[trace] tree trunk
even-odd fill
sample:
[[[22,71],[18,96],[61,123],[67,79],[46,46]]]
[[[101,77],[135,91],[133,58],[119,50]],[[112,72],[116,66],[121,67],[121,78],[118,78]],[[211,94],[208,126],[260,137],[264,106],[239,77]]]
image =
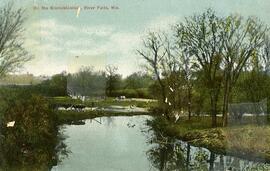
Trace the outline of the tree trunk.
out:
[[[227,126],[228,118],[227,114],[228,112],[228,108],[229,92],[229,87],[228,83],[229,84],[227,81],[229,80],[226,79],[224,90],[223,105],[222,117],[223,121],[223,125],[224,127]]]
[[[232,85],[226,77],[226,80],[224,90],[223,106],[222,116],[223,118],[223,127],[227,126],[228,124],[228,106],[230,98],[231,88],[232,90]]]
[[[221,170],[225,170],[224,165],[224,156],[222,155],[220,155],[220,168]]]
[[[157,68],[153,69],[155,70],[155,73],[157,77],[157,79],[160,85],[162,97],[163,111],[167,119],[170,120],[169,112],[168,111],[167,104],[165,103],[166,97],[165,88],[164,84],[163,84],[158,72]]]
[[[191,89],[192,88],[188,87],[188,120],[192,119],[191,118]]]
[[[190,158],[190,144],[187,144],[187,155],[186,162],[187,160],[186,164],[186,168],[189,170]]]
[[[215,154],[212,152],[210,152],[209,166],[209,171],[214,171],[214,166]]]
[[[217,103],[215,99],[213,94],[211,93],[210,97],[211,95],[211,111],[212,123],[212,127],[217,127],[217,123],[216,108],[216,103]]]

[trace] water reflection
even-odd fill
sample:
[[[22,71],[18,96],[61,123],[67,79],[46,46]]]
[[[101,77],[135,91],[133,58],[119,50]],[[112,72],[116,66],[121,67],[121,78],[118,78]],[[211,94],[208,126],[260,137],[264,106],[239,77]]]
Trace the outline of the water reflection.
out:
[[[67,125],[62,129],[63,135],[68,136],[63,142],[71,152],[68,157],[64,156],[63,161],[52,168],[52,170],[68,170],[84,170],[107,171],[130,171],[147,170],[152,171],[156,170],[161,171],[215,171],[262,170],[270,170],[270,165],[241,159],[235,157],[217,154],[204,148],[195,147],[185,142],[172,138],[166,136],[159,131],[155,131],[145,123],[153,118],[147,116],[134,116],[132,117],[104,117],[86,120],[84,125]],[[61,158],[61,153],[58,153],[58,157]]]
[[[39,171],[46,171],[50,170],[55,165],[59,164],[62,160],[68,156],[69,152],[66,145],[63,141],[67,138],[63,132],[59,131],[55,137],[55,139],[50,141],[46,145],[42,144],[42,139],[35,137],[37,145],[33,146],[33,144],[27,143],[16,137],[22,136],[13,133],[16,131],[9,131],[8,136],[14,136],[15,138],[11,140],[10,138],[8,139],[2,136],[0,147],[0,170],[15,171],[28,171],[32,170]]]
[[[119,116],[115,117],[104,117],[85,120],[85,125],[66,125],[65,129],[65,134],[69,137],[64,141],[67,145],[71,152],[68,157],[63,160],[63,162],[52,168],[52,170],[63,171],[82,170],[105,171],[134,171],[155,170],[147,158],[146,151],[149,150],[149,144],[146,143],[146,137],[141,132],[141,128],[146,126],[144,124],[146,120],[151,118],[148,116],[138,116],[128,117]]]
[[[251,171],[260,170],[270,170],[270,164],[263,163],[245,160],[236,157],[223,155],[212,152],[207,149],[199,147],[195,147],[183,141],[172,138],[166,137],[162,133],[158,131],[154,131],[150,128],[148,132],[144,134],[148,137],[147,142],[151,147],[146,153],[149,160],[156,169],[160,171],[197,171],[197,170],[204,171],[246,171],[253,170]]]

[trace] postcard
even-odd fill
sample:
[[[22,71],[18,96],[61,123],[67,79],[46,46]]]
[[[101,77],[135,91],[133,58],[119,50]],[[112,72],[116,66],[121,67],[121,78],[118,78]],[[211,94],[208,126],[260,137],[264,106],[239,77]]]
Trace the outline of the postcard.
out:
[[[189,171],[270,170],[270,31],[270,1],[265,0],[98,0],[0,0],[0,170],[15,171],[76,171]]]

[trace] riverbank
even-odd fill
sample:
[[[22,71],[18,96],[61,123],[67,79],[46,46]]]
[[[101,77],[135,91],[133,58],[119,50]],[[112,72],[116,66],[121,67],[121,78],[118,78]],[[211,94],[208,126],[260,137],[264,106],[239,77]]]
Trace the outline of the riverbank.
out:
[[[52,105],[53,104],[54,106],[73,105],[83,105],[87,107],[108,107],[113,105],[116,106],[134,106],[144,108],[151,108],[156,106],[157,104],[157,100],[151,99],[130,98],[123,99],[119,99],[110,97],[104,98],[96,98],[88,99],[83,101],[80,99],[72,99],[71,97],[67,96],[60,96],[58,97],[52,97],[48,98]]]
[[[137,112],[123,112],[113,111],[105,110],[107,111],[99,110],[95,110],[93,111],[80,112],[72,111],[56,111],[56,114],[58,119],[58,123],[59,125],[64,124],[80,124],[82,120],[88,119],[92,119],[97,117],[110,116],[128,116],[143,115],[147,115],[150,113],[146,111],[144,113],[143,111]]]
[[[204,147],[216,153],[231,155],[251,160],[270,162],[270,128],[269,124],[260,126],[256,125],[238,125],[227,127],[223,127],[211,128],[211,121],[210,117],[194,117],[190,120],[183,119],[176,123],[171,123],[161,118],[156,119],[150,123],[154,129],[162,132],[171,137],[177,138],[187,142],[192,145],[200,147]],[[221,125],[221,118],[218,118],[219,125]]]
[[[82,120],[87,119],[92,119],[97,117],[108,116],[122,116],[145,115],[150,115],[149,109],[157,105],[157,101],[150,99],[131,99],[117,100],[113,98],[99,99],[92,99],[84,101],[84,102],[79,99],[73,99],[69,97],[55,97],[50,99],[51,104],[55,107],[55,113],[57,116],[59,125],[64,124],[80,124]],[[84,108],[76,109],[72,107],[78,105]],[[66,108],[62,107],[68,105],[71,107]]]
[[[187,142],[195,146],[204,147],[216,153],[231,155],[253,160],[257,160],[270,162],[270,125],[263,125],[259,126],[254,124],[244,125],[236,125],[225,128],[221,127],[222,121],[219,116],[217,122],[219,127],[215,128],[211,128],[211,117],[192,117],[190,121],[185,118],[181,118],[177,123],[172,123],[167,121],[163,118],[157,118],[152,121],[151,126],[156,130],[158,130],[170,136]],[[78,99],[72,99],[68,97],[58,97],[53,99],[55,104],[61,105],[66,104],[81,104],[85,105],[87,110],[77,111],[79,110],[55,110],[58,120],[58,124],[83,124],[83,120],[106,116],[122,116],[145,115],[150,115],[149,109],[158,104],[154,101],[129,99],[121,100],[116,100],[111,98],[96,100],[88,100],[83,102]]]

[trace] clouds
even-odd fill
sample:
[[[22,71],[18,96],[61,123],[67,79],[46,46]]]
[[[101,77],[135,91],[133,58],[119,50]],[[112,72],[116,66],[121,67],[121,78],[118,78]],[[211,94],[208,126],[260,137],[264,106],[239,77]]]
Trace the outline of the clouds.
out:
[[[130,59],[130,56],[134,55],[134,48],[139,45],[140,39],[140,34],[117,30],[112,26],[107,25],[83,26],[78,25],[64,24],[54,19],[44,19],[32,23],[29,28],[27,33],[26,46],[31,53],[35,55],[35,60],[26,65],[28,71],[37,75],[42,74],[54,74],[53,71],[57,73],[63,70],[72,70],[67,72],[75,72],[82,65],[98,65],[97,68],[113,63],[118,64],[120,60],[126,61],[131,60],[134,62],[134,58]],[[74,56],[79,56],[80,58],[74,63]],[[43,66],[50,66],[50,69],[47,68]],[[96,59],[100,62],[95,62]]]
[[[146,28],[146,32],[147,30],[162,31],[167,31],[171,29],[172,25],[178,22],[181,18],[173,15],[165,15],[163,16],[159,16],[153,19]]]
[[[100,25],[64,23],[53,18],[37,20],[29,25],[26,44],[31,53],[33,53],[36,58],[27,65],[26,66],[26,70],[36,75],[45,74],[49,74],[49,75],[61,72],[66,69],[69,72],[75,72],[83,65],[90,65],[100,69],[104,68],[108,64],[113,64],[119,67],[119,72],[125,76],[132,73],[132,72],[140,70],[140,60],[135,52],[140,46],[143,35],[150,30],[166,30],[170,29],[170,24],[177,22],[177,17],[173,16],[158,16],[142,28],[143,31],[132,31],[122,30],[112,25]],[[75,56],[79,56],[78,60],[74,60]],[[43,66],[50,66],[49,68]]]
[[[147,31],[166,31],[170,30],[171,25],[181,20],[186,16],[189,16],[211,7],[223,16],[232,13],[237,12],[244,16],[256,14],[269,24],[269,18],[268,7],[269,1],[265,0],[261,0],[261,4],[252,0],[240,0],[235,7],[235,2],[206,0],[172,0],[167,2],[159,0],[153,1],[138,1],[130,2],[119,0],[115,2],[119,5],[120,9],[113,12],[81,11],[79,17],[76,17],[76,10],[58,11],[57,10],[32,12],[37,16],[32,17],[31,22],[27,25],[26,40],[26,47],[36,58],[26,65],[26,70],[36,75],[43,74],[53,74],[61,72],[63,70],[74,72],[82,65],[95,65],[96,68],[101,68],[108,64],[116,64],[119,68],[119,72],[124,75],[140,70],[140,57],[134,52],[141,47],[141,40]],[[72,0],[60,1],[56,4],[65,5],[69,4],[78,5],[89,5],[88,1],[80,0],[76,1]],[[106,4],[109,2],[100,0],[91,2],[92,5],[102,4]],[[50,5],[51,2],[38,1],[38,5]],[[75,56],[79,56],[79,58],[75,60]]]

